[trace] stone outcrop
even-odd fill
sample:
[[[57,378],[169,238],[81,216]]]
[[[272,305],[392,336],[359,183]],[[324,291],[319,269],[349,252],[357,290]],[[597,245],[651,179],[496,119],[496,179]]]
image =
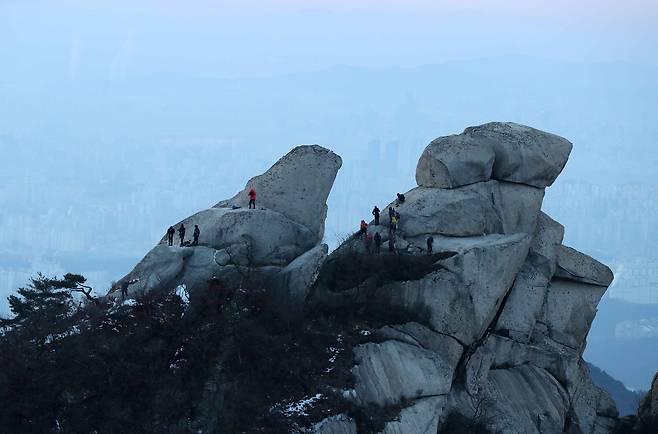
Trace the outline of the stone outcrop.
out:
[[[294,260],[279,272],[274,280],[271,284],[272,300],[289,312],[300,312],[303,308],[304,303],[310,289],[316,281],[322,265],[327,256],[328,248],[326,244],[320,244],[301,255]]]
[[[559,246],[557,253],[557,276],[569,280],[595,285],[607,287],[612,283],[614,276],[609,268],[594,259],[567,246]]]
[[[168,246],[165,236],[132,271],[115,285],[109,296],[114,298],[122,285],[129,282],[128,295],[170,290],[182,284],[191,292],[207,286],[209,281],[214,280],[231,287],[241,287],[249,284],[271,287],[272,291],[286,298],[281,304],[301,305],[306,290],[312,284],[320,265],[326,256],[327,246],[320,244],[324,231],[327,198],[342,162],[338,155],[317,145],[308,145],[295,148],[271,167],[267,172],[250,180],[245,189],[233,198],[219,203],[213,207],[199,212],[172,226],[177,230],[182,222],[187,228],[186,239],[190,239],[195,225],[199,226],[201,235],[198,246]],[[257,192],[257,209],[247,209],[247,191],[253,187]],[[276,291],[283,284],[287,285],[285,291]],[[178,245],[178,233],[174,242]]]
[[[613,277],[609,268],[588,256],[562,244],[565,228],[540,210],[545,188],[553,183],[566,164],[572,144],[558,136],[513,123],[492,123],[467,129],[460,135],[439,138],[428,145],[420,158],[416,173],[417,187],[406,193],[406,202],[389,204],[400,216],[396,232],[389,231],[388,211],[383,208],[382,226],[369,225],[370,236],[377,231],[385,242],[393,236],[398,267],[415,271],[398,272],[398,278],[359,277],[351,288],[330,286],[328,279],[319,279],[309,296],[314,303],[353,304],[387,306],[394,312],[404,312],[411,321],[385,324],[373,333],[373,340],[354,347],[354,390],[350,395],[355,405],[398,409],[382,432],[407,434],[436,433],[453,413],[486,425],[492,432],[517,433],[611,433],[617,413],[611,398],[593,384],[582,357],[588,332],[600,300]],[[358,256],[373,257],[362,237],[352,237],[331,254],[326,264],[360,260]],[[425,242],[430,235],[434,238],[434,252],[423,272],[412,258],[427,255]],[[385,247],[379,257],[389,255]]]
[[[418,185],[429,187],[452,188],[489,180],[491,179],[495,155],[492,147],[486,145],[465,135],[455,135],[436,139],[429,144],[418,162],[416,177]]]
[[[336,154],[322,147],[315,145],[297,147],[283,157],[266,172],[249,180],[244,189],[232,198],[218,203],[214,208],[230,208],[234,206],[247,207],[249,199],[247,193],[253,187],[258,194],[257,206],[277,212],[302,225],[309,229],[315,236],[314,242],[321,241],[324,231],[324,224],[327,211],[326,200],[330,192],[337,173],[342,164],[341,158]]]
[[[436,434],[453,415],[479,423],[494,432],[527,434],[562,433],[610,434],[618,414],[610,397],[593,384],[582,356],[597,306],[613,277],[609,268],[588,256],[562,244],[565,228],[540,210],[546,187],[553,183],[567,162],[572,143],[555,135],[513,123],[492,123],[466,129],[462,134],[436,139],[425,149],[416,168],[417,187],[405,193],[406,201],[382,207],[381,225],[369,224],[369,236],[379,233],[383,241],[381,254],[373,253],[371,238],[352,236],[328,256],[327,246],[322,244],[327,196],[341,165],[340,157],[318,145],[297,147],[261,175],[251,179],[236,196],[183,220],[190,234],[195,224],[202,230],[199,247],[169,247],[164,237],[115,288],[127,285],[129,294],[171,290],[183,284],[193,297],[216,280],[234,289],[267,288],[269,306],[282,307],[291,314],[289,321],[329,312],[322,320],[336,328],[321,333],[336,333],[341,348],[330,348],[318,358],[343,351],[350,356],[340,370],[331,365],[325,374],[347,377],[317,390],[318,400],[305,400],[305,404],[342,402],[339,406],[324,409],[304,430],[325,434],[357,434],[364,423],[363,415],[374,409],[385,416],[376,430],[388,434]],[[258,191],[257,210],[246,209],[250,188]],[[389,229],[388,207],[401,216],[396,230]],[[425,243],[431,235],[435,249],[430,256]],[[393,253],[385,245],[390,239]],[[350,335],[350,346],[342,343]]]
[[[507,234],[531,232],[534,227],[544,194],[543,190],[522,185],[489,181],[449,190],[432,188],[417,187],[405,194],[405,202],[396,207],[394,202],[386,207],[393,207],[401,216],[398,226],[405,235],[405,239],[431,234],[459,237],[478,236],[489,234]],[[390,223],[385,210],[386,217],[382,218],[382,223]]]
[[[539,188],[550,187],[565,166],[573,145],[561,137],[519,124],[494,122],[479,126],[467,128],[462,134],[439,138],[431,142],[424,151],[417,166],[416,177],[418,185],[427,187],[454,188],[491,179],[524,184]]]

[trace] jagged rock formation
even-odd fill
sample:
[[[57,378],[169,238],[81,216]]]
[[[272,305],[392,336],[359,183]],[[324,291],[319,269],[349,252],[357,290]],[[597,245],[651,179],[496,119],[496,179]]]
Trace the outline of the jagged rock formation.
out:
[[[199,247],[168,247],[165,236],[129,274],[119,281],[109,295],[113,298],[123,282],[132,282],[128,288],[129,295],[168,290],[179,285],[185,285],[190,292],[206,286],[211,279],[229,287],[240,287],[246,278],[285,292],[298,293],[297,300],[305,298],[303,292],[310,287],[327,252],[327,246],[320,244],[323,235],[327,198],[342,162],[338,155],[317,145],[298,146],[274,164],[267,172],[248,181],[244,190],[231,199],[220,202],[213,207],[199,212],[174,225],[176,229],[184,222],[189,235],[197,224],[201,232]],[[256,210],[249,210],[247,192],[253,187],[259,193]]]
[[[373,340],[354,348],[354,390],[347,391],[356,405],[400,408],[387,424],[383,432],[413,434],[436,433],[449,414],[456,413],[481,421],[495,433],[609,433],[613,427],[617,413],[611,398],[593,384],[582,356],[586,338],[599,301],[613,277],[608,267],[562,243],[565,228],[540,210],[545,188],[553,183],[565,165],[572,145],[564,138],[512,123],[493,123],[466,129],[462,135],[439,138],[429,144],[418,162],[416,177],[419,186],[406,193],[404,204],[389,204],[401,215],[394,243],[399,267],[408,267],[409,258],[425,255],[425,239],[434,237],[434,252],[453,251],[453,255],[438,254],[424,272],[372,284],[375,274],[357,277],[350,286],[343,277],[340,287],[332,286],[322,274],[308,300],[311,305],[331,304],[337,306],[377,304],[408,313],[412,322],[385,324],[372,332]],[[369,254],[364,239],[354,238],[347,241],[328,257],[327,266]],[[319,425],[318,433],[355,432],[353,422],[345,414]],[[388,218],[382,218],[382,226],[369,226],[370,233],[379,232],[385,243],[389,238]]]
[[[618,415],[610,397],[594,385],[582,357],[586,337],[599,301],[614,277],[605,265],[563,244],[564,227],[540,210],[546,187],[552,184],[566,164],[572,145],[566,139],[513,123],[492,123],[466,129],[462,135],[439,138],[428,145],[419,160],[416,177],[419,186],[406,193],[406,202],[382,208],[381,226],[369,225],[369,235],[381,234],[383,252],[376,255],[362,237],[351,237],[327,257],[327,246],[321,243],[326,213],[326,200],[341,163],[340,157],[318,145],[297,147],[264,174],[251,179],[240,194],[183,220],[189,231],[197,223],[202,234],[200,247],[168,247],[164,238],[117,286],[130,281],[129,294],[166,291],[183,284],[193,293],[214,281],[232,289],[241,288],[247,279],[293,318],[312,318],[326,314],[332,332],[349,334],[358,329],[360,339],[343,347],[354,364],[339,388],[327,385],[321,392],[326,406],[308,430],[324,434],[361,433],[364,414],[375,408],[385,423],[376,430],[388,434],[436,434],[453,414],[477,422],[498,433],[610,433]],[[247,191],[253,187],[259,192],[258,210],[246,210]],[[396,234],[389,232],[388,207],[401,214]],[[201,408],[221,409],[222,398],[204,398]],[[207,386],[211,396],[224,396],[212,376]],[[336,321],[333,312],[354,312],[347,322]],[[197,422],[213,431],[214,416],[208,415]],[[349,401],[350,412],[331,407],[328,403]],[[432,235],[435,254],[427,255],[425,242]],[[385,246],[390,236],[395,249],[391,254]]]

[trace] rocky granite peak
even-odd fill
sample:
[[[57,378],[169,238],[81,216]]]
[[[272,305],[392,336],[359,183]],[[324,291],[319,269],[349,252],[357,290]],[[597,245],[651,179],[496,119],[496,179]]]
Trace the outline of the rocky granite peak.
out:
[[[354,234],[330,254],[321,242],[326,214],[326,200],[342,162],[339,156],[317,145],[296,147],[263,174],[250,179],[240,193],[182,221],[190,229],[197,223],[203,235],[198,247],[170,247],[164,237],[118,285],[129,281],[128,294],[166,291],[183,284],[192,294],[219,280],[225,288],[243,289],[246,275],[254,288],[264,288],[268,304],[283,307],[284,322],[299,321],[299,328],[322,317],[320,336],[336,341],[325,349],[335,355],[328,359],[321,351],[309,357],[331,366],[304,382],[304,387],[314,387],[313,397],[288,406],[318,407],[315,421],[304,411],[306,425],[295,422],[298,432],[333,434],[380,432],[387,434],[437,434],[455,419],[474,421],[489,431],[510,434],[583,433],[611,433],[618,415],[611,397],[594,385],[582,356],[597,306],[614,276],[607,266],[563,243],[564,227],[541,210],[545,189],[555,181],[567,162],[572,144],[559,136],[514,123],[490,123],[431,141],[419,159],[416,174],[418,186],[383,208],[379,226],[370,221],[366,234]],[[257,190],[256,209],[248,209],[248,191]],[[365,420],[372,420],[375,413],[382,424],[365,431]],[[218,408],[218,403],[207,397],[202,408]],[[394,228],[387,212],[390,207],[399,221]],[[348,369],[334,367],[339,353]],[[195,422],[212,428],[212,416]],[[211,384],[207,390],[221,391],[221,383]],[[381,241],[381,252],[373,244],[376,233]],[[427,239],[434,239],[433,252],[427,250]]]
[[[564,138],[514,123],[491,123],[466,129],[462,134],[438,138],[430,143],[421,156],[416,170],[417,187],[406,193],[404,202],[396,201],[388,205],[400,216],[396,231],[389,230],[390,220],[384,216],[380,226],[370,225],[367,231],[380,234],[384,242],[394,238],[394,251],[381,253],[379,257],[394,255],[400,267],[413,268],[421,256],[425,258],[424,272],[377,280],[375,270],[347,284],[343,278],[338,286],[323,274],[372,254],[367,240],[355,236],[329,256],[310,297],[311,303],[343,306],[377,304],[407,315],[407,321],[380,322],[372,332],[373,340],[354,347],[354,375],[356,384],[350,395],[355,405],[397,408],[397,415],[386,424],[383,433],[425,434],[438,432],[453,415],[479,421],[491,431],[509,434],[550,433],[610,433],[618,413],[609,395],[595,386],[581,356],[598,303],[613,278],[610,268],[562,243],[565,228],[540,210],[546,187],[555,181],[566,164],[572,145]],[[356,422],[343,415],[318,425],[318,433],[356,432]],[[427,254],[426,239],[434,238],[433,254]]]
[[[178,232],[174,236],[174,245],[169,247],[166,235],[160,241],[131,272],[117,283],[109,295],[116,297],[122,284],[130,283],[127,289],[129,295],[163,291],[182,284],[189,292],[204,287],[212,280],[230,287],[239,287],[247,275],[253,280],[259,280],[272,286],[285,282],[286,289],[298,286],[297,280],[309,285],[317,271],[312,265],[319,266],[327,252],[327,245],[321,245],[327,210],[326,200],[342,163],[341,158],[330,150],[317,145],[303,145],[295,148],[280,159],[263,174],[250,179],[243,190],[230,199],[221,201],[213,207],[201,211],[173,225],[175,231],[184,223],[187,232],[186,239],[191,240],[194,226],[198,224],[201,234],[198,246],[180,246]],[[252,188],[257,192],[256,209],[248,209],[249,192]],[[311,263],[299,264],[306,257]]]

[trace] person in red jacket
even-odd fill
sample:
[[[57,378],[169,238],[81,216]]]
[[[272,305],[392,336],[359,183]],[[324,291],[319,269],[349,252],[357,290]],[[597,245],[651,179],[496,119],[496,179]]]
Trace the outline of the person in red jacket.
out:
[[[254,188],[251,188],[248,193],[249,201],[249,209],[252,209],[252,205],[254,210],[255,208],[256,210],[256,192]]]

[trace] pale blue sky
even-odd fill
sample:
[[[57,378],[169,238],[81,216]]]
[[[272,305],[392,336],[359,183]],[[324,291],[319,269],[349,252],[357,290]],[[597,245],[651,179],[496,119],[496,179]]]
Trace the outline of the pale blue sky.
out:
[[[658,44],[658,6],[651,0],[592,0],[566,1],[477,0],[455,1],[388,0],[376,1],[319,0],[312,3],[295,0],[271,1],[143,0],[3,0],[0,6],[0,53],[2,60],[1,81],[28,81],[114,79],[166,74],[236,77],[319,69],[340,65],[365,66],[414,66],[456,60],[515,54],[562,60],[589,61],[626,61],[657,64],[655,51]]]

